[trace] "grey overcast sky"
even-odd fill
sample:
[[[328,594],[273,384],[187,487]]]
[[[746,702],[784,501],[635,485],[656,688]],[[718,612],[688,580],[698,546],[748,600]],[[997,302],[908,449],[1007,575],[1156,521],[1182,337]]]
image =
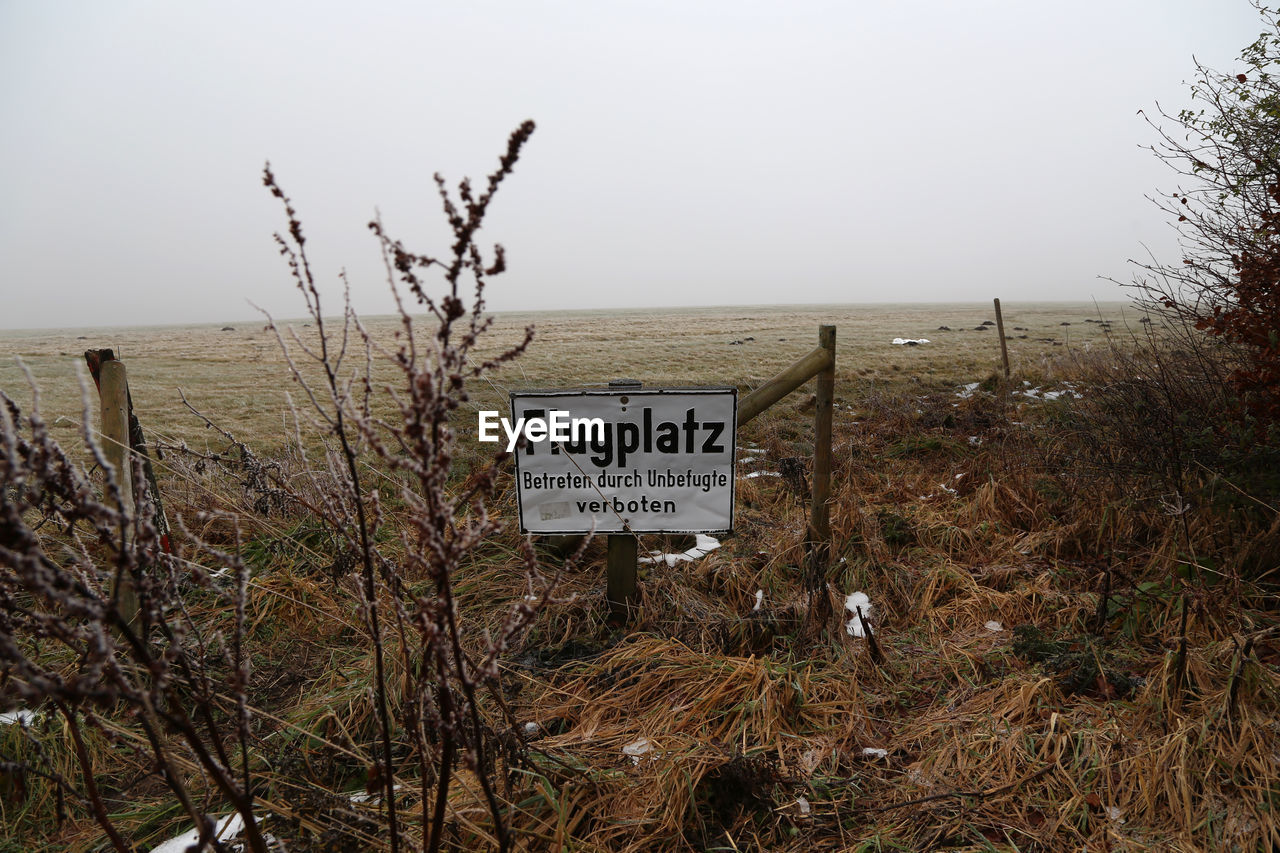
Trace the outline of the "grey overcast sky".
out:
[[[73,2],[69,0],[0,0],[0,328],[235,321],[255,318],[250,300],[282,318],[304,310],[270,235],[283,227],[282,210],[259,183],[267,159],[301,214],[315,266],[336,310],[339,269],[348,269],[358,310],[385,314],[391,307],[375,241],[364,226],[378,207],[390,232],[421,253],[443,252],[447,244],[431,175],[480,178],[492,169],[509,133],[526,117],[539,126],[480,236],[507,248],[510,272],[494,280],[488,303],[497,310],[826,302],[1117,299],[1124,293],[1098,276],[1129,279],[1128,257],[1176,252],[1171,228],[1143,195],[1174,188],[1174,175],[1141,148],[1156,138],[1137,111],[1185,106],[1195,60],[1228,71],[1262,24],[1246,0],[967,0],[543,2]]]

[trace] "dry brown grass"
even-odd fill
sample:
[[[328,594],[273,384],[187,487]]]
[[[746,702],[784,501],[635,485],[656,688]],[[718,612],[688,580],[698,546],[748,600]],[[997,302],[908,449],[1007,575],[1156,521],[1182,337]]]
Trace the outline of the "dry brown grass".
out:
[[[985,307],[880,308],[873,309],[709,309],[676,317],[648,312],[539,318],[541,335],[510,387],[561,385],[629,376],[651,383],[730,382],[749,387],[811,348],[819,321],[839,325],[831,594],[838,604],[853,590],[870,595],[883,665],[835,621],[817,636],[803,631],[802,541],[807,508],[783,478],[740,480],[737,532],[701,561],[647,569],[639,618],[625,631],[608,625],[599,543],[504,663],[502,694],[520,729],[532,723],[527,762],[499,767],[522,849],[595,851],[692,850],[1261,850],[1280,842],[1280,651],[1273,631],[1275,599],[1256,590],[1192,583],[1185,677],[1176,672],[1178,605],[1169,578],[1185,535],[1158,506],[1056,461],[1057,406],[1023,398],[955,397],[953,385],[987,379],[999,360],[993,332],[935,333],[937,324],[976,326]],[[353,850],[379,846],[361,818],[377,811],[328,792],[360,790],[374,740],[368,654],[349,581],[329,579],[335,554],[287,513],[256,519],[252,615],[260,760],[273,784],[262,804],[282,821],[355,837]],[[191,356],[124,347],[144,423],[192,440],[199,433],[161,392],[181,382],[206,413],[273,444],[281,390],[261,379],[278,365],[265,350],[260,361],[206,364],[198,353],[257,332],[188,335]],[[525,594],[512,533],[492,542],[455,578],[460,608],[469,627],[493,628],[505,605]],[[792,398],[742,431],[739,438],[767,450],[765,466],[810,453],[811,425]],[[73,337],[36,341],[11,334],[2,339],[37,368],[51,410],[75,411],[79,393],[65,391]],[[197,475],[174,458],[164,475],[178,508],[241,504],[244,498],[225,475]],[[1091,306],[1006,306],[1006,325],[1031,327],[1031,337],[1096,332]],[[92,849],[99,839],[82,815],[58,828],[37,808],[12,824],[28,849]],[[451,805],[454,848],[479,850],[489,838],[477,786],[464,775]],[[161,837],[175,825],[161,798],[134,792],[138,815],[120,821],[140,839]],[[1208,512],[1195,512],[1187,525],[1205,558],[1237,555],[1230,530]],[[1064,378],[1055,347],[1021,344],[1013,352],[1022,379]],[[1102,567],[1113,569],[1115,612],[1092,634]],[[937,343],[909,350],[887,344],[894,335],[929,337]],[[419,779],[402,779],[404,812],[414,814]],[[622,749],[643,737],[653,746],[635,762]],[[512,513],[509,476],[494,507]],[[488,725],[506,731],[506,715],[489,706]],[[230,402],[238,392],[253,404],[241,415]],[[678,544],[642,537],[643,550]]]

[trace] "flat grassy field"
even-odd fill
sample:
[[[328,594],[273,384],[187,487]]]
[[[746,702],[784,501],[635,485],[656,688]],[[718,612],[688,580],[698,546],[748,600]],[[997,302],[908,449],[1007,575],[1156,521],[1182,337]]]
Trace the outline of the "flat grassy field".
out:
[[[511,313],[498,316],[481,355],[520,340],[525,326],[535,326],[535,341],[525,355],[492,377],[493,385],[475,388],[475,409],[502,406],[507,390],[601,384],[622,376],[651,384],[734,384],[746,392],[816,347],[819,324],[837,325],[837,393],[853,402],[858,392],[879,384],[906,382],[932,391],[983,379],[1001,367],[996,329],[980,325],[996,319],[991,304],[877,304],[873,305],[756,306],[652,310]],[[30,392],[13,356],[20,357],[38,383],[47,420],[64,417],[79,423],[82,407],[77,369],[87,348],[112,348],[126,364],[134,406],[144,427],[166,437],[202,440],[205,426],[180,403],[179,388],[192,404],[235,435],[268,451],[292,431],[287,412],[288,372],[274,334],[262,322],[165,327],[0,331],[0,388],[24,403]],[[1138,312],[1122,303],[1062,303],[1003,304],[1011,368],[1023,376],[1042,376],[1072,348],[1085,350],[1098,345],[1106,320],[1117,337],[1142,333]],[[376,339],[391,344],[399,321],[377,316],[364,321]],[[281,320],[278,325],[288,341],[290,326],[306,342],[314,342],[313,326]],[[921,346],[894,346],[894,338],[930,340]],[[75,424],[62,422],[59,437],[74,435]]]
[[[611,620],[605,598],[604,543],[594,542],[501,659],[493,692],[481,700],[484,727],[502,747],[493,775],[519,850],[1043,851],[1110,850],[1258,851],[1280,844],[1280,655],[1274,637],[1280,525],[1234,481],[1189,468],[1179,493],[1093,451],[1112,440],[1107,419],[1129,404],[1117,385],[1150,377],[1108,373],[1146,331],[1136,310],[1119,304],[1005,304],[1013,378],[1004,385],[990,305],[791,306],[501,315],[487,339],[492,353],[537,327],[529,353],[473,388],[472,408],[503,408],[508,390],[604,383],[623,376],[652,384],[732,384],[748,392],[816,346],[819,324],[838,326],[829,561],[823,566],[833,617],[815,625],[804,581],[814,419],[806,387],[739,431],[736,529],[703,557],[642,566],[640,609],[627,625]],[[387,850],[383,807],[367,794],[381,744],[372,687],[374,654],[350,550],[296,506],[272,504],[226,439],[190,412],[177,394],[252,447],[284,481],[303,483],[321,467],[299,455],[285,395],[293,387],[273,334],[258,323],[194,327],[0,332],[0,387],[25,407],[31,394],[12,357],[20,355],[40,386],[43,412],[61,441],[76,447],[82,400],[76,367],[85,348],[113,347],[127,364],[136,411],[152,442],[171,445],[158,474],[170,510],[226,549],[237,548],[250,570],[245,642],[252,664],[247,755],[265,828],[297,851]],[[106,711],[89,744],[105,804],[121,833],[141,850],[190,828],[127,715]],[[469,653],[529,594],[509,469],[501,470],[488,508],[512,524],[474,549],[451,578]],[[0,776],[0,851],[102,851],[104,831],[74,797],[65,804],[46,777],[29,776],[20,794]],[[495,840],[474,771],[461,766],[448,798],[447,850],[488,850]],[[0,727],[0,749],[78,780],[59,718],[48,713],[26,738]],[[411,757],[424,747],[396,725],[397,797],[407,838],[422,837],[424,780]],[[383,491],[381,558],[408,568],[415,548],[391,472],[364,468]],[[459,411],[453,490],[483,461],[471,410]],[[226,601],[202,587],[183,604],[208,637],[230,628]],[[388,635],[388,680],[397,713],[417,663]],[[846,598],[858,592],[869,602],[871,639],[847,626]],[[693,537],[641,536],[640,552],[680,553]],[[192,771],[190,783],[212,814],[227,814],[228,804]],[[431,596],[432,578],[403,567],[404,595]],[[65,531],[53,523],[38,528],[46,551],[65,554]],[[549,577],[563,560],[542,542],[536,567]],[[368,320],[374,340],[393,342],[396,322]],[[12,685],[0,680],[0,711],[18,704]],[[235,537],[205,510],[235,514]],[[894,337],[930,340],[919,346],[892,345]],[[314,342],[315,328],[298,325],[302,342]],[[1168,450],[1152,432],[1151,458]],[[172,449],[183,441],[206,459]]]

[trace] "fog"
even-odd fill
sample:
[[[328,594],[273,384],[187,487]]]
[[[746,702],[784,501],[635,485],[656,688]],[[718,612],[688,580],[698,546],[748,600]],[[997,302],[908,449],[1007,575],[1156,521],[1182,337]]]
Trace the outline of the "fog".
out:
[[[257,316],[250,302],[283,318],[304,312],[271,236],[286,225],[282,209],[260,184],[267,159],[299,211],[328,307],[339,308],[339,270],[347,269],[358,310],[386,314],[392,307],[376,242],[365,225],[379,210],[389,232],[420,253],[443,253],[449,244],[431,174],[479,179],[494,168],[508,134],[526,117],[539,125],[480,236],[506,246],[509,272],[493,281],[488,304],[496,310],[831,302],[1118,299],[1135,257],[1177,258],[1173,229],[1145,196],[1175,188],[1176,176],[1144,149],[1158,139],[1141,114],[1186,107],[1195,60],[1227,71],[1262,25],[1245,0],[1145,0],[1059,4],[1008,2],[615,2],[325,3],[15,2],[0,5],[0,328],[235,321]]]

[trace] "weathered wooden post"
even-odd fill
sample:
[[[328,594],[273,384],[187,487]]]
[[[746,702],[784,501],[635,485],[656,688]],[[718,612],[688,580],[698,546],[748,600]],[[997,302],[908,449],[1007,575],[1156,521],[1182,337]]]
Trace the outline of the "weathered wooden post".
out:
[[[607,595],[611,616],[619,622],[627,622],[630,613],[638,604],[637,579],[638,541],[636,536],[628,534],[610,534],[607,540]]]
[[[832,434],[836,326],[824,325],[819,328],[819,346],[830,356],[827,365],[817,374],[812,502],[810,518],[810,566],[806,585],[811,597],[811,616],[824,621],[830,614],[830,601],[826,592],[827,568],[831,550],[831,541],[829,503],[831,488]]]
[[[831,616],[830,601],[826,591],[827,570],[831,549],[829,514],[833,403],[834,390],[836,326],[822,325],[819,329],[819,346],[814,350],[769,380],[739,402],[737,413],[737,426],[741,427],[813,377],[817,376],[812,502],[806,542],[808,564],[805,582],[811,600],[810,617],[820,622]]]
[[[998,334],[1001,348],[1004,373],[1006,379],[1010,379],[1010,368],[1002,314],[999,298],[995,298],[994,303],[997,325]]]
[[[113,470],[120,491],[119,510],[131,520],[134,508],[132,482],[132,467],[129,449],[129,416],[128,391],[125,367],[122,362],[113,359],[102,362],[100,369],[101,424],[104,441],[103,451],[107,462]],[[126,570],[120,569],[112,586],[112,594],[125,621],[133,621],[137,612],[137,601],[132,579]],[[129,537],[131,533],[125,532],[122,536]]]
[[[607,541],[607,599],[613,620],[626,623],[638,603],[637,576],[638,540],[633,533],[609,534]],[[641,390],[642,382],[630,379],[617,379],[608,383],[611,389],[624,389]],[[622,402],[628,401],[623,397]]]
[[[140,459],[146,482],[142,488],[151,503],[154,514],[152,519],[160,539],[161,551],[172,554],[169,536],[170,531],[157,479],[140,423],[134,412],[130,392],[125,381],[125,393],[128,421],[128,447],[132,456]],[[95,383],[101,395],[101,365],[115,360],[113,349],[90,349],[85,352],[85,359]]]

